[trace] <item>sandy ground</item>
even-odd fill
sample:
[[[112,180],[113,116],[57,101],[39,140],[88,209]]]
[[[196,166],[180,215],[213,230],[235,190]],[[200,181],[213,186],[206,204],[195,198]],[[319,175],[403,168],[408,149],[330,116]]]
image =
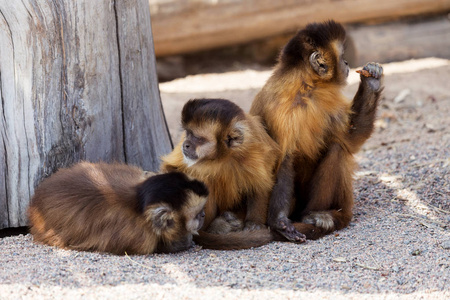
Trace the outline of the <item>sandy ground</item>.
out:
[[[255,249],[240,251],[212,251],[195,248],[179,254],[138,256],[115,256],[104,254],[70,251],[34,244],[29,234],[0,238],[0,299],[36,298],[155,299],[293,299],[403,299],[450,299],[450,293],[450,116],[450,61],[430,58],[420,60],[385,64],[385,89],[375,133],[357,156],[360,168],[356,175],[354,217],[349,227],[319,240],[299,245],[277,242]],[[270,74],[270,70],[264,71],[246,71],[198,75],[160,84],[161,94],[171,132],[177,142],[179,134],[179,117],[182,105],[190,98],[212,97],[233,99],[247,111],[254,96]],[[350,98],[357,89],[358,77],[352,72],[346,92]]]

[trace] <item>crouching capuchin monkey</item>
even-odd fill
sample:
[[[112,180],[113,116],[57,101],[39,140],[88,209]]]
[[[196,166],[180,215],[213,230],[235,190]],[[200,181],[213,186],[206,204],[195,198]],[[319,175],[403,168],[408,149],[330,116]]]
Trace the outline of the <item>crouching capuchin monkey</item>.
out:
[[[204,184],[196,180],[192,180],[182,173],[171,173],[149,176],[140,168],[123,164],[113,164],[81,162],[69,168],[59,170],[41,183],[36,190],[28,210],[30,229],[35,241],[53,246],[69,249],[89,251],[107,252],[119,255],[130,254],[148,254],[156,252],[175,252],[188,249],[193,245],[192,237],[202,227],[204,219],[204,208],[208,191]]]
[[[205,183],[210,192],[205,208],[206,215],[203,230],[194,238],[195,242],[206,248],[221,249],[241,249],[263,245],[274,239],[269,230],[265,227],[267,216],[268,203],[274,182],[274,172],[278,166],[279,160],[279,149],[277,144],[271,139],[262,125],[259,118],[245,114],[242,109],[230,101],[222,99],[195,99],[187,102],[182,111],[182,125],[184,132],[179,143],[171,153],[162,158],[161,172],[173,171],[182,172]],[[238,220],[244,219],[244,231],[235,231],[242,229]],[[216,217],[219,218],[211,224]]]
[[[306,238],[316,239],[335,230],[346,227],[351,220],[353,203],[352,178],[356,166],[353,156],[372,133],[376,110],[382,89],[382,67],[376,63],[369,63],[364,67],[359,88],[352,101],[347,100],[342,93],[349,71],[348,65],[344,58],[344,43],[346,34],[342,25],[333,21],[321,23],[313,23],[297,33],[287,44],[282,51],[272,75],[252,103],[250,114],[260,116],[269,134],[280,146],[282,159],[269,205],[268,225],[290,241],[301,242]]]

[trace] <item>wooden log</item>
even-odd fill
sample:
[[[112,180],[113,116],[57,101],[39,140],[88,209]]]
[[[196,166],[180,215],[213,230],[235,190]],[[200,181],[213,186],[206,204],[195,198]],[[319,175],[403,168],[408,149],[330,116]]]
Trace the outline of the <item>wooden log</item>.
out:
[[[209,1],[149,0],[151,6],[152,20],[156,57],[164,56],[191,52],[236,44],[277,35],[289,31],[294,31],[311,22],[333,19],[343,23],[368,22],[399,18],[398,17],[450,11],[450,0],[400,0],[396,1],[388,0],[312,0],[259,0],[231,1],[227,0]]]
[[[396,22],[378,25],[368,26],[353,26],[347,29],[347,40],[348,44],[346,48],[347,59],[352,67],[361,66],[370,61],[385,62],[389,62],[414,58],[435,57],[447,58],[450,59],[450,21],[447,16],[442,16],[426,20],[420,20],[412,22]]]
[[[24,0],[24,1],[0,1],[0,213],[0,228],[23,226],[27,224],[26,209],[36,186],[42,179],[61,167],[67,166],[80,160],[99,161],[124,161],[139,165],[149,170],[157,170],[159,165],[158,156],[171,151],[171,143],[160,100],[157,84],[148,5],[147,0],[109,1],[57,1]]]

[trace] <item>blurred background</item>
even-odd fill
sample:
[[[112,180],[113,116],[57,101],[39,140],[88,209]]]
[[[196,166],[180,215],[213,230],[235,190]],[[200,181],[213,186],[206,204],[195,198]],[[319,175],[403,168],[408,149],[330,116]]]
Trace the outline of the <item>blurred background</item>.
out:
[[[309,23],[333,19],[344,24],[348,33],[346,56],[352,67],[360,66],[369,61],[377,61],[383,63],[414,58],[433,57],[450,58],[450,0],[317,0],[149,0],[158,73],[161,82],[192,74],[262,68],[273,65],[280,50],[295,32]]]

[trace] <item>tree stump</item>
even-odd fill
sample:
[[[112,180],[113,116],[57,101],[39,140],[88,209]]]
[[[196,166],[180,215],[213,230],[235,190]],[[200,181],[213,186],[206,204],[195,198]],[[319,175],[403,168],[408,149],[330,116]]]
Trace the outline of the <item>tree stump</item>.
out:
[[[83,0],[73,1],[57,0],[53,1],[23,0],[23,1],[0,1],[0,214],[0,228],[23,226],[27,224],[26,209],[38,183],[59,168],[68,166],[80,160],[97,161],[122,161],[155,171],[159,168],[159,156],[171,151],[172,146],[159,95],[148,0],[98,1]]]

